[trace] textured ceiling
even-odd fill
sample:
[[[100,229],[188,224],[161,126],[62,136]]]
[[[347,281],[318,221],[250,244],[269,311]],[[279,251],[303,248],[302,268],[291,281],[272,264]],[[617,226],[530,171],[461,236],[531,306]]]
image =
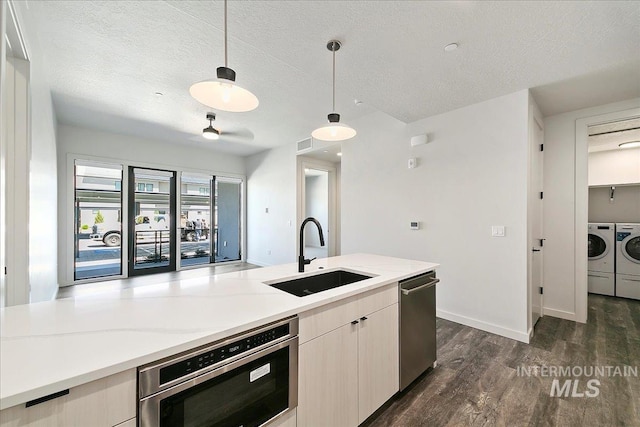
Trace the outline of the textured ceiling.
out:
[[[337,55],[337,109],[345,121],[380,110],[406,123],[530,87],[544,115],[640,96],[640,2],[539,2],[279,1],[229,1],[229,66],[237,70],[237,82],[257,94],[261,105],[251,113],[218,113],[217,127],[241,135],[224,137],[218,142],[205,142],[197,135],[206,124],[206,109],[187,94],[191,84],[214,76],[216,67],[222,65],[222,1],[42,1],[28,3],[36,21],[58,118],[62,122],[210,147],[243,155],[307,138],[312,130],[324,122],[331,105],[331,54],[324,48],[328,39],[337,38],[345,42]],[[454,41],[460,44],[459,50],[445,54],[443,46]],[[363,105],[355,107],[353,99],[363,100]]]
[[[640,118],[634,118],[632,119],[589,126],[588,151],[591,152],[614,150],[620,149],[619,144],[627,142],[640,141]]]

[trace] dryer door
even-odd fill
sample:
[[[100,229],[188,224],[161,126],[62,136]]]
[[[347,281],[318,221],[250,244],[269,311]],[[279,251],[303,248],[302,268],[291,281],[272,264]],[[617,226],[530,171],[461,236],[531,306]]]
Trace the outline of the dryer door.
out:
[[[609,250],[608,246],[606,242],[602,237],[598,235],[593,233],[588,233],[588,260],[596,260],[602,258],[607,254]]]
[[[640,234],[631,234],[621,242],[622,244],[622,254],[630,261],[635,263],[640,264]]]

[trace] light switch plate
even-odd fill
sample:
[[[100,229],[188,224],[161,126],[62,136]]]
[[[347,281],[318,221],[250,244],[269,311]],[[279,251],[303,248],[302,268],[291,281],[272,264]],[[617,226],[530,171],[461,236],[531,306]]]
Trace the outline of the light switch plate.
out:
[[[492,226],[492,237],[505,237],[505,226]]]

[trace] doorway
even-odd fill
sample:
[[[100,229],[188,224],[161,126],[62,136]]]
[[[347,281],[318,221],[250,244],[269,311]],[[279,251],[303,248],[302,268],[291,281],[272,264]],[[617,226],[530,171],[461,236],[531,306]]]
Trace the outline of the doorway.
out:
[[[175,271],[176,267],[176,217],[175,213],[176,197],[176,172],[164,170],[129,167],[129,216],[128,220],[129,228],[129,276]]]
[[[544,131],[541,122],[534,115],[530,121],[530,167],[529,212],[530,216],[529,225],[530,258],[529,263],[531,267],[529,292],[531,304],[530,311],[530,326],[532,330],[538,321],[542,316],[543,298],[543,271],[544,266],[543,251],[544,244],[543,229],[543,193],[543,171],[544,153],[543,149],[544,137]]]
[[[339,246],[338,195],[339,187],[338,183],[339,163],[332,163],[313,158],[298,156],[298,226],[306,217],[313,217],[320,222],[322,229],[325,246],[320,246],[319,234],[316,228],[312,226],[306,227],[304,236],[305,250],[304,255],[308,258],[324,258],[339,255]]]
[[[633,231],[640,228],[640,141],[640,118],[636,117],[588,126],[588,226],[589,232],[587,288],[589,293],[634,299],[640,299],[640,260],[628,262],[625,258],[624,236],[633,235]]]
[[[215,225],[214,234],[214,251],[215,257],[213,261],[217,263],[241,260],[241,210],[242,188],[242,181],[234,178],[215,177],[214,182],[215,206],[213,220]]]
[[[305,168],[304,192],[305,194],[305,211],[304,218],[312,217],[319,221],[322,228],[325,245],[321,247],[320,242],[319,233],[312,227],[305,228],[305,256],[312,258],[326,258],[328,255],[328,246],[330,243],[328,217],[329,219],[329,172],[325,170],[321,170],[312,168]]]
[[[587,323],[588,305],[588,244],[589,204],[589,188],[590,182],[589,171],[593,164],[590,165],[589,144],[590,131],[600,133],[594,126],[608,124],[640,117],[640,108],[629,109],[576,120],[575,129],[575,215],[574,219],[575,255],[574,273],[575,277],[575,302],[576,322]]]

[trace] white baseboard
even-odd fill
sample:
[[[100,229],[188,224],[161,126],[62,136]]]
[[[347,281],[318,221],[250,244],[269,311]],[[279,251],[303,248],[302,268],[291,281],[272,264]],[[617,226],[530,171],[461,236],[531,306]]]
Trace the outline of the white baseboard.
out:
[[[529,344],[529,333],[521,332],[489,323],[481,321],[460,315],[437,309],[436,312],[436,316],[441,318],[468,326],[515,340]]]
[[[570,312],[559,310],[547,308],[543,308],[543,315],[547,316],[546,315],[563,319],[567,320],[576,321],[576,314]]]
[[[530,341],[533,337],[534,332],[534,328],[532,327],[533,328],[529,328],[528,333],[529,339]]]
[[[271,266],[272,264],[265,263],[260,261],[249,259],[247,259],[246,262],[250,264],[259,265],[257,266],[264,267]]]

